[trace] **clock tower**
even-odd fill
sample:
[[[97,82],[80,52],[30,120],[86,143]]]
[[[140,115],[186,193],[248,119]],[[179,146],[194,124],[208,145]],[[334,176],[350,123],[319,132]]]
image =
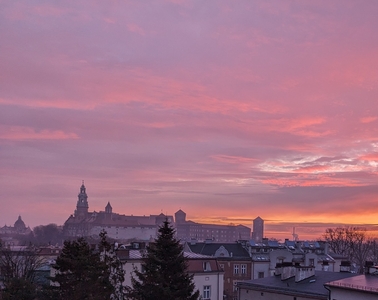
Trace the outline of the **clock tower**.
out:
[[[88,202],[88,197],[86,193],[86,189],[84,185],[84,180],[80,188],[80,193],[78,194],[78,198],[77,205],[75,213],[75,217],[84,218],[87,216],[88,212],[88,207],[89,209]]]

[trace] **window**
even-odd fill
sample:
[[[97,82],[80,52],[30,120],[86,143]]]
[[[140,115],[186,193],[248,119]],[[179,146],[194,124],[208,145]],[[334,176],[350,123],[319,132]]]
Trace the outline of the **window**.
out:
[[[211,271],[211,269],[210,262],[203,262],[203,267],[204,271]]]
[[[224,264],[220,264],[219,266],[221,270],[224,270]]]
[[[258,272],[258,278],[264,278],[264,272]]]
[[[247,268],[246,264],[242,264],[241,267],[241,274],[246,274],[246,270]]]
[[[234,274],[238,274],[239,272],[239,266],[240,265],[236,264],[234,266]]]
[[[204,286],[203,289],[203,299],[210,299],[211,295],[211,286]]]

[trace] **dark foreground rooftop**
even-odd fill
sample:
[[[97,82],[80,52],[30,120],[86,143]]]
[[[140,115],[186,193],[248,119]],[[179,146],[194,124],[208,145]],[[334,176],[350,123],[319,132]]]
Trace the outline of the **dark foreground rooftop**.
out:
[[[311,295],[325,297],[326,300],[330,292],[324,287],[325,283],[336,281],[347,278],[356,277],[356,274],[350,273],[329,272],[323,271],[315,271],[315,275],[296,283],[295,276],[282,281],[280,276],[274,276],[242,282],[237,283],[239,288],[269,292],[278,292],[285,294],[296,296]]]
[[[376,293],[378,294],[378,276],[374,275],[360,275],[352,277],[341,279],[339,280],[330,282],[325,285],[332,287],[339,287],[349,289],[359,290],[364,291]]]

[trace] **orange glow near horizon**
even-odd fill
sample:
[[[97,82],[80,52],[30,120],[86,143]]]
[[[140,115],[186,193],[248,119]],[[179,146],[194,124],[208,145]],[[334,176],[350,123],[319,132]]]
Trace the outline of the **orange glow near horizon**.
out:
[[[275,2],[260,0],[231,3],[223,0],[202,2],[174,1],[102,3],[93,1],[48,3],[22,0],[9,2],[2,10],[0,57],[0,185],[1,197],[0,226],[14,223],[19,214],[30,227],[51,223],[62,224],[75,209],[78,186],[85,179],[91,210],[102,210],[109,200],[117,213],[138,215],[165,213],[173,214],[181,207],[190,220],[213,223],[251,225],[254,218],[260,216],[266,220],[268,236],[289,237],[295,224],[300,236],[320,236],[323,225],[362,224],[375,229],[378,203],[378,67],[377,2],[369,1],[336,0],[329,3],[286,1]]]

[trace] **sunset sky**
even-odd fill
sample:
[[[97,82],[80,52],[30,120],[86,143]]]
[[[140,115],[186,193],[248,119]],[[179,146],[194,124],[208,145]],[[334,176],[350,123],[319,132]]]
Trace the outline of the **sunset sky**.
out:
[[[355,1],[288,1],[279,0],[213,1],[46,1],[0,1],[0,226],[13,225],[19,214],[29,227],[51,223],[62,224],[74,211],[80,186],[84,179],[89,199],[90,210],[101,211],[110,200],[114,212],[137,215],[166,213],[173,214],[180,208],[187,213],[187,219],[200,222],[250,225],[257,216],[265,219],[267,237],[290,238],[294,225],[300,238],[320,237],[325,227],[346,224],[365,225],[375,231],[378,215],[378,0]]]

